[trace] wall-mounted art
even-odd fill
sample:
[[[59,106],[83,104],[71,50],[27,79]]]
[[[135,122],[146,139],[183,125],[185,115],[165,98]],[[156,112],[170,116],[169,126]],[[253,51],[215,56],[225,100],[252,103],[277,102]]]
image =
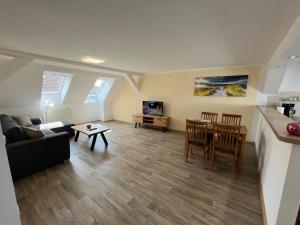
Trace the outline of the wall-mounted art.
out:
[[[244,97],[246,96],[246,92],[248,80],[248,75],[237,75],[233,76],[226,76],[204,77],[196,77],[195,81],[194,94],[196,96],[225,96],[240,97]]]

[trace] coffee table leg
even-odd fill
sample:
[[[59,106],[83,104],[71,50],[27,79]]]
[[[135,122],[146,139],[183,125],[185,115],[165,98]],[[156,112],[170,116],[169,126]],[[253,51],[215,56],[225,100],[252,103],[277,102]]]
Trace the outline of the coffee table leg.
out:
[[[93,135],[93,137],[92,144],[90,150],[94,150],[95,145],[97,137],[97,134]]]
[[[78,131],[76,131],[76,133],[74,141],[77,142],[79,135],[80,132]]]
[[[105,133],[101,133],[102,138],[106,146],[107,144],[108,146],[108,143],[104,134]]]

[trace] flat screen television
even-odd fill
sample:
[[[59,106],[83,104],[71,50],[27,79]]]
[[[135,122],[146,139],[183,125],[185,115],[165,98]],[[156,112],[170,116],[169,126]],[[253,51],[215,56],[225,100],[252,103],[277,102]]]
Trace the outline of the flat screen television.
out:
[[[143,101],[143,114],[146,114],[159,116],[163,116],[163,102],[157,101]]]

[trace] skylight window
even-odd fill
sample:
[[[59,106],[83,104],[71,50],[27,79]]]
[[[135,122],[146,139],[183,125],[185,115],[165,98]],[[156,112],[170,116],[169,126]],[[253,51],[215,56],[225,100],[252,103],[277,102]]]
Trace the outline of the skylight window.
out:
[[[53,72],[45,71],[43,76],[43,80],[42,93],[45,94],[58,94],[60,93],[64,82],[65,76],[58,73]]]
[[[93,103],[97,101],[97,96],[99,93],[99,92],[103,85],[104,81],[100,79],[96,79],[98,80],[94,83],[94,85],[90,91],[86,99],[85,98],[85,103]]]

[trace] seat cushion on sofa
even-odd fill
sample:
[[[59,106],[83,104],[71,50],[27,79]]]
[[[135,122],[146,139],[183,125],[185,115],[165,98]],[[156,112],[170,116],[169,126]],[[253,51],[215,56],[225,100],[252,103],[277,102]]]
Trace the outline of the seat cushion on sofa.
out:
[[[75,124],[68,121],[57,121],[59,122],[54,122],[43,124],[37,125],[33,125],[29,127],[41,130],[50,130],[56,133],[64,132],[65,131],[69,132],[69,134],[71,137],[74,136],[74,132],[71,128],[71,126],[74,126]]]
[[[5,116],[7,117],[1,117],[1,120],[0,118],[3,133],[6,137],[8,142],[14,142],[21,141],[26,139],[26,137],[20,125],[10,116]]]
[[[45,123],[37,125],[33,125],[31,126],[30,127],[42,130],[52,130],[52,129],[64,127],[64,123],[62,121],[58,121],[58,122]]]
[[[56,133],[51,130],[46,130],[48,129],[44,130],[41,130],[45,136],[53,134],[54,134]]]
[[[44,133],[40,130],[28,127],[24,127],[24,126],[22,127],[25,134],[29,139],[33,139],[43,137],[44,135]]]
[[[31,126],[33,125],[31,119],[30,120],[29,116],[22,114],[24,115],[21,115],[13,116],[13,119],[21,126],[22,126],[26,127]]]
[[[56,133],[62,132],[65,131],[69,132],[69,134],[71,137],[74,136],[74,130],[70,128],[72,127],[70,126],[75,126],[75,124],[68,121],[61,121],[62,124],[63,122],[63,126],[61,127],[52,128],[51,130],[55,132]]]

